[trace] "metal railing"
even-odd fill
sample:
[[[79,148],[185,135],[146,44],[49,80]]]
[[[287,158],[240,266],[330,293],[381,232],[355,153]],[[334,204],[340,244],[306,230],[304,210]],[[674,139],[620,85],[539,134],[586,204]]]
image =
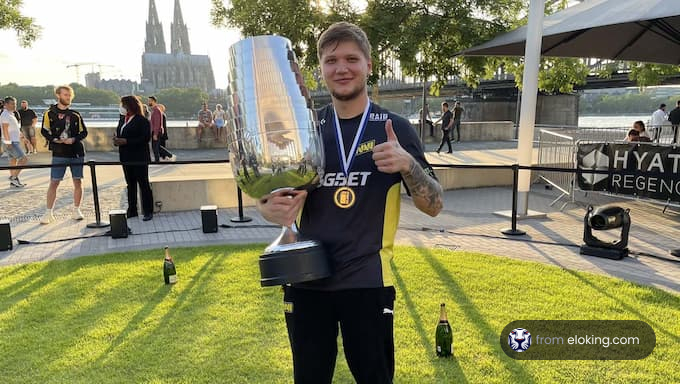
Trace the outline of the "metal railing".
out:
[[[644,175],[658,176],[658,172],[645,172],[622,170],[587,170],[575,168],[573,164],[568,167],[522,166],[517,164],[507,165],[453,164],[430,164],[434,167],[439,168],[494,170],[504,169],[513,172],[512,200],[510,204],[512,208],[511,218],[511,228],[502,230],[501,233],[508,236],[521,236],[527,233],[517,228],[518,212],[517,202],[518,186],[518,177],[520,170],[526,170],[548,174],[563,173],[567,175],[597,174]],[[84,164],[89,166],[93,177],[91,181],[96,210],[99,210],[96,174],[96,166],[145,165],[149,163],[130,163],[89,161]],[[180,161],[173,163],[163,163],[170,166],[179,165],[204,164],[227,163],[230,160],[210,160]],[[0,170],[23,169],[30,169],[51,168],[52,164],[41,164],[43,165],[7,166],[0,166]],[[235,222],[245,222],[251,219],[243,216],[242,202],[239,198],[239,217],[231,219]],[[232,226],[223,224],[219,227],[238,228],[245,226]],[[101,223],[100,212],[96,212],[97,223]],[[532,241],[529,239],[520,239],[522,241]],[[235,192],[240,195],[240,191],[238,188]],[[57,165],[57,167],[64,167],[67,165]],[[70,239],[64,239],[56,241],[67,241]],[[29,241],[22,244],[30,244]],[[446,230],[438,230],[442,232]]]
[[[546,167],[574,168],[576,164],[576,144],[573,135],[568,135],[545,129],[541,129],[539,133],[539,142],[538,165]],[[561,207],[560,210],[564,209],[568,203],[574,202],[573,192],[575,179],[573,174],[563,172],[547,171],[538,171],[538,177],[545,182],[561,192],[561,194],[549,205],[552,206],[565,197],[570,197],[570,200],[565,202]]]
[[[630,128],[592,128],[588,127],[580,128],[570,127],[560,128],[554,127],[549,129],[541,129],[538,134],[538,144],[539,148],[538,161],[538,167],[548,167],[571,168],[577,166],[577,159],[578,145],[586,143],[609,143],[624,142]],[[561,194],[549,205],[553,205],[565,197],[570,198],[561,206],[560,210],[564,209],[568,203],[575,203],[574,191],[579,190],[576,184],[576,173],[568,173],[542,170],[538,173],[539,179],[559,190]],[[651,143],[640,142],[643,145],[675,145],[675,132],[669,124],[664,126],[647,128],[652,139]],[[662,201],[644,198],[640,200],[645,200],[653,203],[665,205],[664,211],[668,206],[677,206],[670,201]],[[616,195],[608,192],[596,192],[611,195]],[[582,191],[586,194],[593,191]]]

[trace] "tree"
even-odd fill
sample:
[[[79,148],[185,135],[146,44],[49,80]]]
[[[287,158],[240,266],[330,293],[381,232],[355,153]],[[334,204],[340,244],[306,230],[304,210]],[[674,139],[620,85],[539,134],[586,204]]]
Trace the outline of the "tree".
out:
[[[0,9],[3,9],[0,13],[0,29],[7,30],[12,30],[16,31],[19,40],[19,44],[23,47],[27,47],[40,36],[40,27],[34,23],[34,19],[21,14],[20,8],[23,2],[22,0],[0,0]]]
[[[458,52],[489,40],[497,35],[526,23],[528,0],[469,0],[453,3],[449,0],[368,0],[365,10],[359,12],[354,9],[350,0],[331,0],[326,7],[315,6],[319,2],[306,0],[260,0],[256,2],[248,0],[232,0],[230,8],[224,7],[224,0],[212,0],[213,24],[239,28],[244,35],[277,34],[290,38],[303,65],[307,81],[317,68],[316,41],[320,33],[333,22],[340,20],[354,21],[365,30],[373,47],[373,73],[368,81],[372,83],[392,70],[385,63],[385,58],[396,57],[404,74],[419,79],[433,79],[429,94],[438,94],[440,88],[454,77],[462,80],[471,87],[476,87],[481,80],[491,77],[500,66],[516,76],[517,87],[521,87],[523,67],[519,58],[480,57],[456,56]],[[546,93],[572,93],[576,85],[584,84],[589,73],[587,65],[578,59],[566,58],[542,58],[538,89]],[[661,77],[672,69],[640,64],[630,75],[642,85],[657,84]],[[564,8],[570,3],[566,0],[547,0],[545,14],[551,14]]]
[[[646,63],[631,63],[631,71],[629,75],[629,78],[637,83],[639,87],[643,87],[657,85],[662,82],[663,77],[667,76],[680,74],[680,66]]]
[[[80,84],[74,83],[69,84],[74,90],[75,95],[74,100],[75,102],[86,103],[90,103],[91,105],[104,106],[118,103],[120,99],[118,95],[114,92],[109,90],[104,90],[86,87]]]
[[[313,8],[308,0],[231,0],[228,9],[222,0],[212,0],[211,20],[215,26],[231,26],[239,28],[243,36],[252,36],[273,34],[283,36],[291,40],[295,52],[298,57],[304,59],[304,63],[307,68],[314,66],[315,60],[315,48],[316,32],[321,24],[319,13]]]
[[[55,100],[54,86],[50,85],[46,86],[20,86],[14,83],[11,83],[0,86],[0,95],[7,95],[12,96],[20,100],[26,100],[32,105],[43,104],[42,100]],[[114,92],[89,88],[73,82],[70,86],[74,89],[75,95],[74,101],[81,103],[89,103],[93,105],[104,106],[118,103],[119,97]]]
[[[169,89],[164,89],[155,94],[159,101],[159,103],[165,104],[169,116],[181,116],[186,117],[195,115],[199,109],[202,102],[208,101],[209,97],[208,94],[196,88],[171,88]]]

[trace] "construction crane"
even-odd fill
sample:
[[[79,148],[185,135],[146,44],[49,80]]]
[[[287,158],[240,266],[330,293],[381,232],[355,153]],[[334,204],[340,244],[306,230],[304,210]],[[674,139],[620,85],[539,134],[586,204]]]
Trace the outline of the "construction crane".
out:
[[[91,62],[86,62],[82,63],[77,63],[71,64],[66,66],[66,68],[70,68],[74,67],[76,72],[76,83],[78,83],[80,79],[80,67],[90,65],[91,67],[91,72],[95,72],[94,69],[96,65],[99,69],[99,73],[100,71],[101,73],[102,67],[114,67],[113,65],[99,64],[101,63]]]

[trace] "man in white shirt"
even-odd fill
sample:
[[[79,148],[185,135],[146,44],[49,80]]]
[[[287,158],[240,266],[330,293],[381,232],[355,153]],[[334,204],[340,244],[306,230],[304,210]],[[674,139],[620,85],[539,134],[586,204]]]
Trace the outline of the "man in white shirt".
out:
[[[666,112],[666,104],[662,103],[656,111],[652,114],[649,129],[653,132],[653,136],[652,141],[657,142],[660,136],[663,125],[669,125],[670,123],[668,119],[668,116]]]
[[[2,140],[6,150],[9,155],[9,166],[25,165],[27,162],[27,158],[20,145],[23,136],[20,129],[20,125],[14,113],[16,109],[16,99],[12,97],[6,97],[4,100],[4,109],[0,115],[0,122],[2,134]],[[22,169],[12,169],[10,172],[10,187],[21,188],[27,186],[19,181],[18,176]]]

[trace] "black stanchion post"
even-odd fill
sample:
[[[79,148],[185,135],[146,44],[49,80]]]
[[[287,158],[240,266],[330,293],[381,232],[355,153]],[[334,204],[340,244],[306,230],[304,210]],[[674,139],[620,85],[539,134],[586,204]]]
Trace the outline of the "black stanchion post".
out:
[[[107,222],[101,221],[101,215],[99,202],[98,189],[96,175],[96,170],[95,161],[91,160],[86,164],[89,166],[91,174],[92,186],[96,219],[97,220],[93,223],[86,224],[88,228],[103,228],[111,225]]]
[[[252,221],[252,218],[248,217],[249,216],[244,216],[243,211],[243,207],[242,192],[240,188],[241,187],[237,187],[238,210],[238,217],[233,217],[229,220],[232,222],[239,223],[243,223]]]
[[[512,201],[511,224],[511,228],[502,230],[501,232],[506,235],[514,236],[518,236],[525,235],[527,232],[517,229],[517,202],[518,186],[519,172],[519,168],[518,164],[513,164],[512,168],[513,172],[513,186]]]

